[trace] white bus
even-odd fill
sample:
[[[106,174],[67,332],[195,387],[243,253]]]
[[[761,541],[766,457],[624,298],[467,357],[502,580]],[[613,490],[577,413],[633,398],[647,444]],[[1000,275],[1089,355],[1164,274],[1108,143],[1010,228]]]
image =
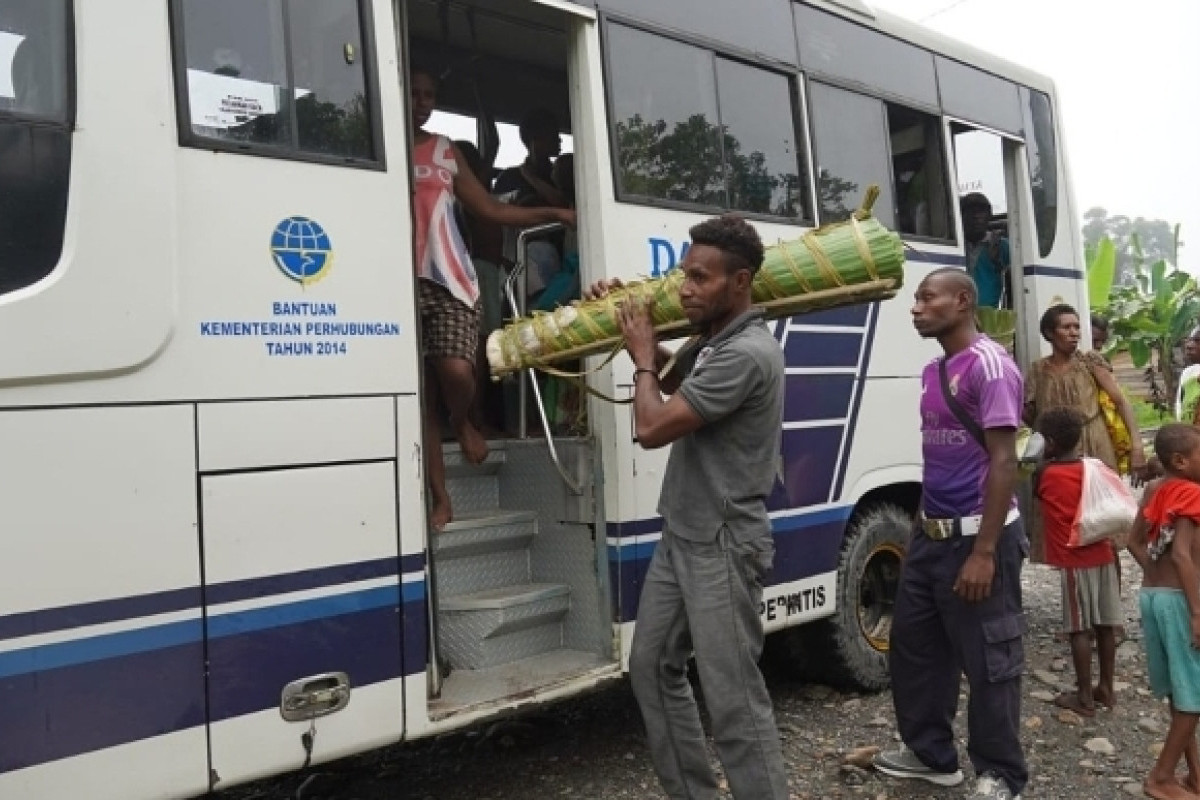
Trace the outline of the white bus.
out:
[[[906,286],[900,298],[775,322],[788,373],[780,484],[770,499],[778,556],[761,614],[772,632],[809,622],[798,633],[829,681],[884,687],[889,608],[920,478],[917,373],[936,350],[911,330],[908,293],[930,268],[964,264],[959,191],[985,191],[1011,243],[1017,353],[1023,363],[1038,355],[1037,316],[1053,301],[1087,303],[1056,93],[1050,80],[850,0],[75,0],[0,0],[0,644],[0,798],[142,798],[191,796],[395,742],[432,735],[622,678],[646,563],[661,529],[655,509],[666,453],[639,449],[627,408],[592,400],[569,431],[533,436],[513,384],[493,394],[516,422],[478,469],[445,448],[457,519],[438,535],[426,529],[420,363],[412,255],[407,67],[413,59],[440,65],[444,110],[514,123],[535,104],[555,111],[574,148],[582,280],[659,274],[679,262],[691,224],[730,209],[751,218],[768,244],[845,216],[872,182],[884,188],[875,212],[909,244]],[[623,356],[589,379],[603,392],[629,395],[633,368]]]

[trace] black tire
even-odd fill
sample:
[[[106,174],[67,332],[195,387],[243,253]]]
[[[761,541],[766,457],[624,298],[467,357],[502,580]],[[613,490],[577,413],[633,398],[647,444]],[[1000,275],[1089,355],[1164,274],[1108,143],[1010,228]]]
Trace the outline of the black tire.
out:
[[[888,667],[888,641],[901,565],[913,523],[913,517],[901,507],[890,503],[879,503],[857,512],[848,525],[838,562],[837,610],[833,616],[815,623],[810,640],[821,661],[819,672],[823,681],[837,688],[876,692],[887,688],[890,682]]]

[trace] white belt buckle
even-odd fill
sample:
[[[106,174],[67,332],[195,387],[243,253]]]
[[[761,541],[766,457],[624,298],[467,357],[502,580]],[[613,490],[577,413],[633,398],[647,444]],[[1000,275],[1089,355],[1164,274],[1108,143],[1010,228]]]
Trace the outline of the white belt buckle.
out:
[[[962,537],[977,536],[981,526],[982,515],[975,515],[960,518],[960,530]]]

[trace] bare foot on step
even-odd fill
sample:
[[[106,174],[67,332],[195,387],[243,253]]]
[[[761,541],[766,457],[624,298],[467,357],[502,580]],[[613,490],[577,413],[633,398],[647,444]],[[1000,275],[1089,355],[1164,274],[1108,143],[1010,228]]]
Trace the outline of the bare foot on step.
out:
[[[461,425],[456,428],[456,436],[464,456],[468,462],[474,465],[479,465],[486,459],[489,451],[487,441],[476,427],[468,421],[464,421]]]
[[[440,532],[444,529],[445,525],[452,521],[452,512],[451,503],[448,496],[443,498],[434,498],[430,513],[429,523],[433,530]]]
[[[1093,690],[1093,697],[1096,704],[1111,709],[1115,707],[1115,692],[1110,688],[1097,685]]]

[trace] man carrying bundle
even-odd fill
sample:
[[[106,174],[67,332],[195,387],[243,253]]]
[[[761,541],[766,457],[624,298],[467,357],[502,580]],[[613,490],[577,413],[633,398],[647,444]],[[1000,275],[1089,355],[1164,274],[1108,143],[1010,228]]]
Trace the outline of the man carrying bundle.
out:
[[[652,449],[674,443],[665,472],[658,510],[664,521],[663,533],[645,577],[630,659],[631,682],[645,721],[653,764],[668,795],[679,800],[715,800],[718,784],[707,757],[698,710],[687,676],[687,661],[693,650],[712,723],[714,743],[736,800],[788,800],[787,780],[770,697],[757,664],[764,640],[759,611],[763,579],[772,566],[774,546],[764,500],[773,488],[780,451],[785,366],[781,349],[751,301],[751,284],[764,259],[763,244],[754,229],[741,218],[727,214],[691,228],[692,244],[680,266],[685,276],[678,293],[689,322],[699,331],[700,339],[681,348],[675,367],[660,379],[671,352],[658,346],[648,304],[632,297],[620,307],[619,322],[634,367],[636,436],[643,447]],[[621,285],[615,280],[593,285],[589,294],[597,297]]]

